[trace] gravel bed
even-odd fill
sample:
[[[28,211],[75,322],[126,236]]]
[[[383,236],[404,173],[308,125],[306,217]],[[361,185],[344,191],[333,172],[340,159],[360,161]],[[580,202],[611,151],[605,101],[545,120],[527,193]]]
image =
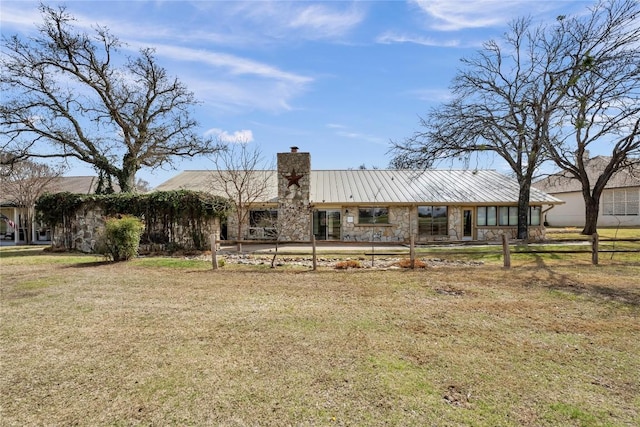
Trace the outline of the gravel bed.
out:
[[[319,256],[317,259],[317,265],[323,267],[335,267],[338,263],[351,260],[356,260],[360,262],[361,268],[390,269],[400,269],[399,262],[407,258],[382,256],[374,258],[373,268],[371,262],[371,257],[333,257]],[[272,256],[264,255],[236,254],[219,254],[217,259],[221,259],[228,264],[253,265],[271,265]],[[422,261],[427,268],[442,267],[469,266],[479,266],[485,263],[481,261],[448,260],[440,258],[416,258],[416,260]],[[301,256],[284,255],[276,257],[276,266],[295,266],[312,268],[312,261],[311,256]],[[211,255],[200,255],[192,258],[211,260]]]

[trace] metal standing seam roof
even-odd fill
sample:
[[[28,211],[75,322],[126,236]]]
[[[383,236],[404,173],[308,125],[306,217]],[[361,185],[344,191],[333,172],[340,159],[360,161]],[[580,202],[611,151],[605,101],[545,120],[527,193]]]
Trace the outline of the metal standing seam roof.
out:
[[[227,173],[226,171],[204,170],[188,170],[180,173],[154,188],[155,191],[166,191],[183,190],[200,191],[224,197],[226,196],[220,186],[215,185],[216,180],[219,180],[219,174]],[[270,170],[256,170],[251,172],[255,179],[267,181],[268,185],[264,198],[261,202],[277,202],[277,188],[276,171]]]
[[[62,176],[55,178],[45,186],[44,191],[51,193],[68,192],[78,194],[91,194],[95,192],[98,182],[98,178],[94,176]],[[15,195],[6,193],[4,188],[0,188],[0,205],[13,205],[16,199]],[[117,188],[117,183],[113,185]]]
[[[471,204],[516,203],[518,199],[519,187],[516,181],[493,170],[434,170],[421,171],[409,170],[312,170],[310,180],[310,199],[312,203],[321,204],[409,204],[418,203],[441,204]],[[185,189],[197,191],[213,192],[211,182],[218,175],[218,171],[184,171],[160,185],[154,190],[163,191]],[[277,171],[254,171],[263,178],[270,181],[269,190],[263,202],[277,201]],[[530,202],[545,204],[559,204],[563,201],[535,188],[531,188]]]
[[[554,194],[574,192],[582,192],[582,185],[580,181],[561,171],[557,173],[535,182],[532,185],[540,190]],[[615,188],[636,187],[640,187],[640,175],[637,170],[627,169],[621,169],[615,172],[604,188],[610,189]],[[591,185],[592,190],[598,178],[602,173],[610,161],[612,157],[602,156],[597,156],[587,160],[585,169]]]

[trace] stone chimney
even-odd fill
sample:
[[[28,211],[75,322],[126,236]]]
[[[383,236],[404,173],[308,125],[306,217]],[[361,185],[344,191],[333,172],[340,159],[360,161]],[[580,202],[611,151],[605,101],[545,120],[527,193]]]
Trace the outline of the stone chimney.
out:
[[[280,230],[280,238],[284,241],[309,241],[311,236],[310,211],[310,176],[311,168],[310,153],[298,152],[298,147],[292,146],[290,153],[277,153],[278,192],[278,219]]]

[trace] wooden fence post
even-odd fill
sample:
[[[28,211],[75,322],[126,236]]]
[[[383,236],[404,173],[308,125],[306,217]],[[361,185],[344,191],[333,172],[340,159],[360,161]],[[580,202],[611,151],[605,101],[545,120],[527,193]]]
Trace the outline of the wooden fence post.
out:
[[[217,270],[218,269],[217,250],[216,233],[212,233],[211,236],[211,244],[212,262],[212,266],[213,270]]]
[[[317,269],[317,265],[316,246],[316,242],[315,235],[312,235],[312,259],[313,271],[316,271]]]
[[[502,234],[503,257],[504,263],[504,267],[506,268],[510,268],[511,266],[510,251],[508,237],[506,234]]]
[[[415,241],[414,236],[415,235],[411,234],[410,239],[410,268],[413,269],[415,268]]]
[[[599,241],[599,237],[597,233],[592,234],[592,264],[594,265],[598,265],[599,259],[598,260]]]

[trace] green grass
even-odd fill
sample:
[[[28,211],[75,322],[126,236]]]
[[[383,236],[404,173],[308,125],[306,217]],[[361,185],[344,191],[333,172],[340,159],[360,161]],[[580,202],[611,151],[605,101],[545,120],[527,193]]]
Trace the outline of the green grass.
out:
[[[581,232],[581,228],[568,227],[566,228],[551,228],[547,229],[546,238],[554,240],[582,240],[589,239],[590,236],[582,235]],[[611,239],[617,238],[620,239],[640,238],[640,229],[632,227],[616,228],[610,227],[608,228],[599,228],[597,231],[600,238]]]
[[[165,257],[148,257],[146,258],[139,258],[132,261],[135,265],[143,267],[156,268],[184,269],[211,270],[211,262],[195,259],[189,259]]]
[[[209,262],[148,256],[124,263],[108,263],[90,256],[33,253],[29,256],[1,256],[0,354],[2,369],[0,403],[3,425],[270,425],[615,426],[640,424],[640,292],[638,263],[609,262],[597,267],[571,261],[518,261],[510,271],[494,264],[438,266],[417,271],[393,270],[276,269],[228,266],[214,273]]]
[[[71,254],[67,252],[52,252],[48,251],[48,247],[38,246],[5,246],[0,248],[0,255],[3,265],[35,265],[64,264],[71,264],[94,263],[103,261],[106,259],[100,255],[77,253]]]
[[[546,417],[548,421],[555,424],[570,425],[577,425],[583,427],[595,427],[614,426],[618,424],[606,421],[606,414],[604,414],[600,411],[592,408],[588,409],[581,408],[577,405],[562,403],[555,403],[550,405],[549,412]]]

